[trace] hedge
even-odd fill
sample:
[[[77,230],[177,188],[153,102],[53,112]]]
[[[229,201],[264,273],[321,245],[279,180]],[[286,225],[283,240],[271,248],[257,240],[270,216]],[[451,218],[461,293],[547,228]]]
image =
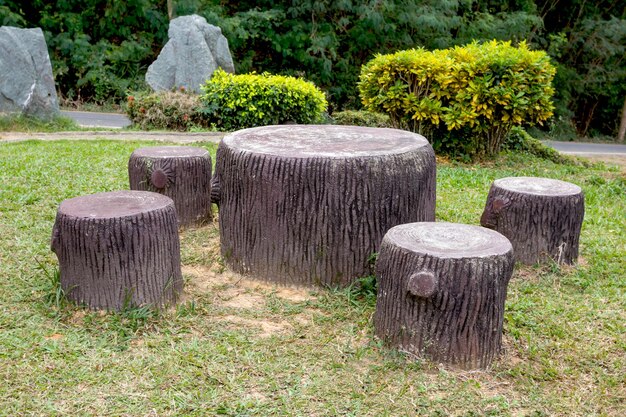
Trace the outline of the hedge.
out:
[[[219,68],[202,88],[204,94],[200,97],[203,104],[202,112],[205,118],[218,129],[233,130],[257,126],[290,123],[309,124],[323,121],[324,113],[327,109],[327,102],[323,92],[312,83],[295,77],[265,74],[244,74],[238,75],[227,73]]]
[[[489,156],[496,155],[512,126],[541,124],[552,116],[553,106],[551,100],[554,90],[551,84],[555,71],[544,51],[530,51],[524,42],[515,47],[509,42],[492,41],[484,43],[475,42],[468,45],[442,50],[428,51],[424,49],[413,49],[386,55],[379,55],[362,67],[359,84],[361,100],[367,110],[388,114],[394,126],[422,133],[432,141],[435,149],[453,154],[485,155]]]

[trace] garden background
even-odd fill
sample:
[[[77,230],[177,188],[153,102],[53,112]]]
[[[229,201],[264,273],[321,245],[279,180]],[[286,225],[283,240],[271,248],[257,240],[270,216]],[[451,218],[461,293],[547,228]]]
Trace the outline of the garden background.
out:
[[[24,27],[41,27],[45,32],[58,89],[65,105],[87,102],[102,104],[121,103],[129,91],[145,88],[144,77],[147,68],[156,58],[166,40],[169,20],[175,16],[197,13],[222,29],[230,44],[237,73],[256,71],[301,76],[312,81],[327,93],[331,111],[361,107],[356,85],[360,68],[376,54],[422,46],[428,49],[446,48],[476,40],[498,40],[527,41],[531,48],[546,50],[557,68],[555,80],[555,116],[543,131],[551,137],[570,140],[577,137],[591,137],[613,140],[617,135],[626,95],[626,3],[622,0],[602,0],[591,2],[583,0],[367,0],[363,1],[343,0],[246,1],[192,0],[134,0],[123,2],[108,0],[41,0],[25,1],[0,0],[0,24]]]

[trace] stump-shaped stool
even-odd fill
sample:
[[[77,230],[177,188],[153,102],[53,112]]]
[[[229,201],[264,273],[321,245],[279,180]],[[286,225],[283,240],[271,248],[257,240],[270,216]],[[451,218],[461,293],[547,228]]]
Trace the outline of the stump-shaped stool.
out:
[[[367,275],[369,270],[368,260],[378,248],[386,231],[394,225],[414,221],[429,221],[434,219],[435,199],[435,157],[431,146],[422,136],[401,130],[343,126],[288,125],[263,127],[243,130],[226,136],[219,145],[213,185],[215,200],[219,205],[221,251],[226,263],[237,272],[281,284],[346,286],[357,277]]]
[[[506,236],[513,244],[515,260],[529,265],[551,259],[560,264],[572,264],[577,261],[578,255],[580,233],[584,215],[584,196],[580,187],[570,183],[553,179],[530,177],[510,177],[495,180],[490,189],[484,211],[481,218],[481,225],[495,230]]]
[[[210,191],[212,164],[209,152],[201,148],[185,146],[161,146],[136,149],[130,156],[128,167],[130,186],[131,190],[151,191],[160,193],[173,199],[177,211],[179,226],[186,226],[203,224],[211,220],[212,216]]]
[[[180,259],[180,248],[176,215],[174,204],[170,198],[153,192],[133,191],[116,191],[77,197],[63,201],[60,205],[53,230],[51,245],[59,260],[61,286],[69,299],[93,309],[119,310],[131,306],[150,305],[156,307],[176,301],[183,284]]]
[[[449,223],[422,222],[395,226],[385,235],[377,261],[378,290],[376,310],[374,319],[376,335],[389,345],[410,353],[464,369],[485,368],[500,351],[503,323],[504,307],[508,283],[512,274],[514,262],[511,244],[505,237],[494,231],[477,226]]]

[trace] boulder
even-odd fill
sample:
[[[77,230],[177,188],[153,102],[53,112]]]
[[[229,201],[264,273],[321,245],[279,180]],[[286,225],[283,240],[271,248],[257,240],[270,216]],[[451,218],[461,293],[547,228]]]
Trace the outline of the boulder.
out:
[[[228,72],[234,73],[234,66],[228,45],[227,39],[223,36],[219,27],[208,24],[203,17],[195,15],[177,17],[170,22],[168,34],[169,39],[156,60],[150,66],[146,74],[146,81],[154,91],[170,90],[174,88],[184,87],[190,91],[199,92],[202,84],[212,76],[213,72],[219,67]]]
[[[0,31],[0,111],[9,113],[20,112],[27,115],[47,119],[59,114],[59,109],[52,69],[44,36],[41,28],[25,29],[6,26],[1,26]]]

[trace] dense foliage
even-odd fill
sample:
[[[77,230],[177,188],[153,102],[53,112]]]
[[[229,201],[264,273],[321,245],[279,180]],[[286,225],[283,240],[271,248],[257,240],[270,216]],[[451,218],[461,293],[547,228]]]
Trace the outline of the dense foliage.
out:
[[[34,0],[30,1],[0,0],[0,24],[29,27],[37,26],[42,28],[46,37],[54,74],[61,98],[68,100],[86,100],[102,103],[106,101],[123,99],[129,89],[137,89],[145,85],[144,76],[148,66],[156,57],[167,38],[168,19],[165,5],[166,1],[142,0],[125,1],[103,0]]]
[[[442,151],[456,155],[463,154],[472,156],[477,154],[496,155],[511,128],[516,125],[542,123],[552,115],[551,97],[554,91],[551,85],[554,69],[545,53],[541,51],[530,51],[523,42],[516,48],[508,42],[491,41],[482,44],[473,43],[463,47],[431,51],[416,49],[378,56],[363,67],[359,87],[363,103],[368,110],[387,113],[395,126],[416,131],[429,137],[436,151]]]
[[[327,104],[324,94],[310,82],[288,76],[279,76],[267,74],[247,74],[239,75],[229,74],[219,68],[203,87],[203,94],[199,95],[187,92],[182,87],[179,91],[135,92],[127,97],[126,112],[134,125],[143,129],[166,129],[186,131],[196,128],[209,128],[229,131],[243,128],[282,123],[313,123],[322,121]]]
[[[219,0],[134,0],[123,2],[108,0],[0,0],[0,23],[19,26],[40,26],[45,31],[61,96],[94,101],[121,98],[126,89],[143,85],[143,75],[166,41],[168,17],[196,12],[222,28],[229,41],[238,73],[254,71],[303,76],[319,85],[329,96],[333,109],[359,107],[356,85],[360,68],[376,54],[419,47],[431,50],[467,44],[474,40],[510,40],[515,43],[526,40],[531,48],[547,50],[556,67],[556,116],[551,133],[615,135],[626,93],[626,9],[624,0],[570,1],[554,0],[294,0],[287,2],[266,0],[227,2]]]
[[[323,115],[327,108],[327,102],[323,92],[310,82],[289,76],[281,76],[266,74],[250,74],[234,75],[218,69],[202,88],[203,116],[215,127],[222,130],[231,130],[259,126],[289,123],[313,123],[322,121]]]

